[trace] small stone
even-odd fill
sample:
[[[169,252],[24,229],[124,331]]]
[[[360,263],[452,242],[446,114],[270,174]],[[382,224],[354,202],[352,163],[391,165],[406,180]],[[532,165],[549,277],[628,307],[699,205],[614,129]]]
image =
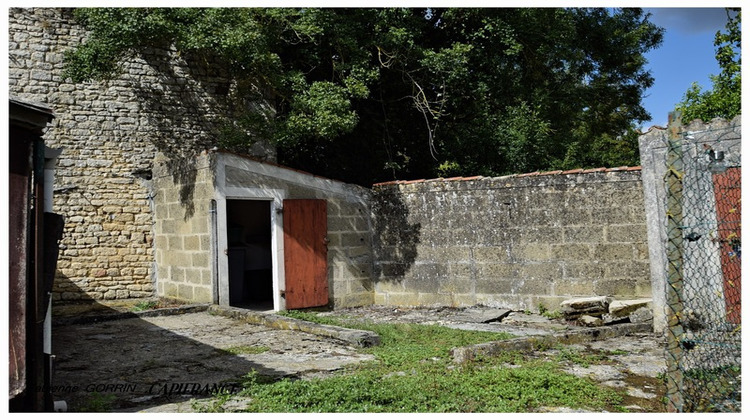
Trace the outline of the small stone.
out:
[[[608,309],[610,314],[614,317],[623,317],[628,315],[633,312],[637,309],[651,304],[652,299],[648,298],[646,299],[622,300],[612,301],[609,305]]]
[[[609,303],[612,301],[612,298],[605,296],[597,296],[595,297],[579,298],[571,299],[564,301],[560,304],[561,308],[561,312],[567,320],[575,319],[583,315],[601,315],[608,312]]]
[[[484,309],[476,309],[470,308],[457,315],[455,319],[462,322],[485,323],[500,321],[513,311],[509,309],[494,309],[490,308]]]
[[[579,324],[583,326],[590,327],[595,327],[603,325],[603,320],[600,318],[588,315],[582,315],[578,320]]]
[[[642,307],[637,309],[633,313],[629,315],[630,323],[644,323],[653,321],[653,311],[647,307]]]

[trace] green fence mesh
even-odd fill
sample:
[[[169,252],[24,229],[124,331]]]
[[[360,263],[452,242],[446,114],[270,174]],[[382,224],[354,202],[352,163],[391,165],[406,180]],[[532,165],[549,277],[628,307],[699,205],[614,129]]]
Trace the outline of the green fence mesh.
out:
[[[741,219],[741,169],[738,156],[740,138],[729,130],[719,134],[687,132],[678,123],[670,125],[665,177],[667,224],[667,366],[666,379],[668,412],[739,412],[741,405]],[[734,150],[735,159],[728,159],[729,149]],[[699,133],[705,136],[695,141]]]

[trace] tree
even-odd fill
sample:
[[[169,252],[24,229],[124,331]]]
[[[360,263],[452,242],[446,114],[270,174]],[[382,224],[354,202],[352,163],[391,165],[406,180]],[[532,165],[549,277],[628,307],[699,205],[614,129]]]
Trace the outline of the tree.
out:
[[[87,41],[66,56],[67,75],[75,81],[104,78],[117,74],[117,63],[151,46],[174,46],[180,53],[212,56],[211,61],[226,68],[242,86],[264,85],[276,107],[273,120],[233,117],[232,125],[249,132],[260,122],[277,145],[280,162],[323,175],[366,185],[378,180],[460,174],[495,175],[536,170],[637,163],[637,148],[632,141],[635,124],[651,118],[640,103],[643,92],[654,83],[645,67],[644,53],[660,44],[663,30],[653,25],[640,9],[566,9],[561,8],[433,9],[186,9],[77,9],[76,16],[91,32]],[[242,142],[242,136],[226,135],[235,145]]]
[[[700,119],[707,122],[716,117],[730,119],[741,114],[741,8],[727,9],[728,20],[725,33],[717,32],[715,36],[716,58],[721,70],[719,75],[711,75],[712,89],[704,92],[695,81],[685,94],[682,101],[677,105],[677,109],[681,111],[683,121],[690,121],[694,119]]]

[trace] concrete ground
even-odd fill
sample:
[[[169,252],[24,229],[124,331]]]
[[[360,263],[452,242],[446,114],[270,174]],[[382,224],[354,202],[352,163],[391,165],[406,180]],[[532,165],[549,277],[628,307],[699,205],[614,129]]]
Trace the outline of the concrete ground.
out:
[[[352,364],[371,359],[355,343],[336,338],[336,331],[328,336],[296,330],[281,330],[271,326],[279,322],[260,325],[194,308],[194,311],[172,311],[173,315],[125,318],[118,316],[128,312],[121,309],[100,313],[99,322],[91,322],[90,313],[72,310],[55,318],[57,324],[53,329],[53,352],[56,356],[53,386],[55,400],[65,400],[69,411],[158,412],[194,412],[192,401],[206,398],[216,389],[231,392],[239,385],[241,377],[252,370],[273,377],[311,378],[329,375]],[[597,341],[582,340],[573,344],[553,346],[529,353],[529,357],[537,357],[558,361],[567,373],[589,378],[622,391],[628,396],[624,405],[634,412],[662,412],[663,383],[658,377],[665,369],[661,339],[652,333],[633,333]],[[483,308],[456,309],[452,308],[409,309],[372,306],[340,310],[321,314],[375,322],[401,322],[439,324],[454,328],[509,332],[520,337],[547,337],[553,334],[568,334],[582,329],[537,315]],[[567,407],[549,407],[542,411],[567,412]],[[587,355],[583,364],[572,355]],[[240,407],[241,401],[230,400],[229,404]],[[158,311],[146,311],[150,315],[158,315]],[[225,406],[225,411],[232,411],[232,406]]]

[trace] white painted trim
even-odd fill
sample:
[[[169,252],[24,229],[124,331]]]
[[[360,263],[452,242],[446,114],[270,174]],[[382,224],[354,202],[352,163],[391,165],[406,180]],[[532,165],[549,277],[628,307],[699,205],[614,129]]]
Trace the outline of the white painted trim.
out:
[[[285,300],[281,298],[281,290],[285,290],[285,282],[283,258],[284,253],[283,214],[276,211],[283,208],[283,201],[287,196],[287,191],[280,189],[273,189],[242,187],[225,187],[226,161],[219,159],[216,166],[215,190],[217,230],[217,238],[216,242],[218,249],[216,254],[218,259],[216,266],[218,271],[214,277],[214,281],[218,282],[219,300],[219,305],[229,306],[229,275],[228,258],[226,252],[228,248],[227,229],[227,200],[255,200],[270,201],[270,217],[272,229],[271,235],[273,307],[274,311],[280,311],[285,309]]]

